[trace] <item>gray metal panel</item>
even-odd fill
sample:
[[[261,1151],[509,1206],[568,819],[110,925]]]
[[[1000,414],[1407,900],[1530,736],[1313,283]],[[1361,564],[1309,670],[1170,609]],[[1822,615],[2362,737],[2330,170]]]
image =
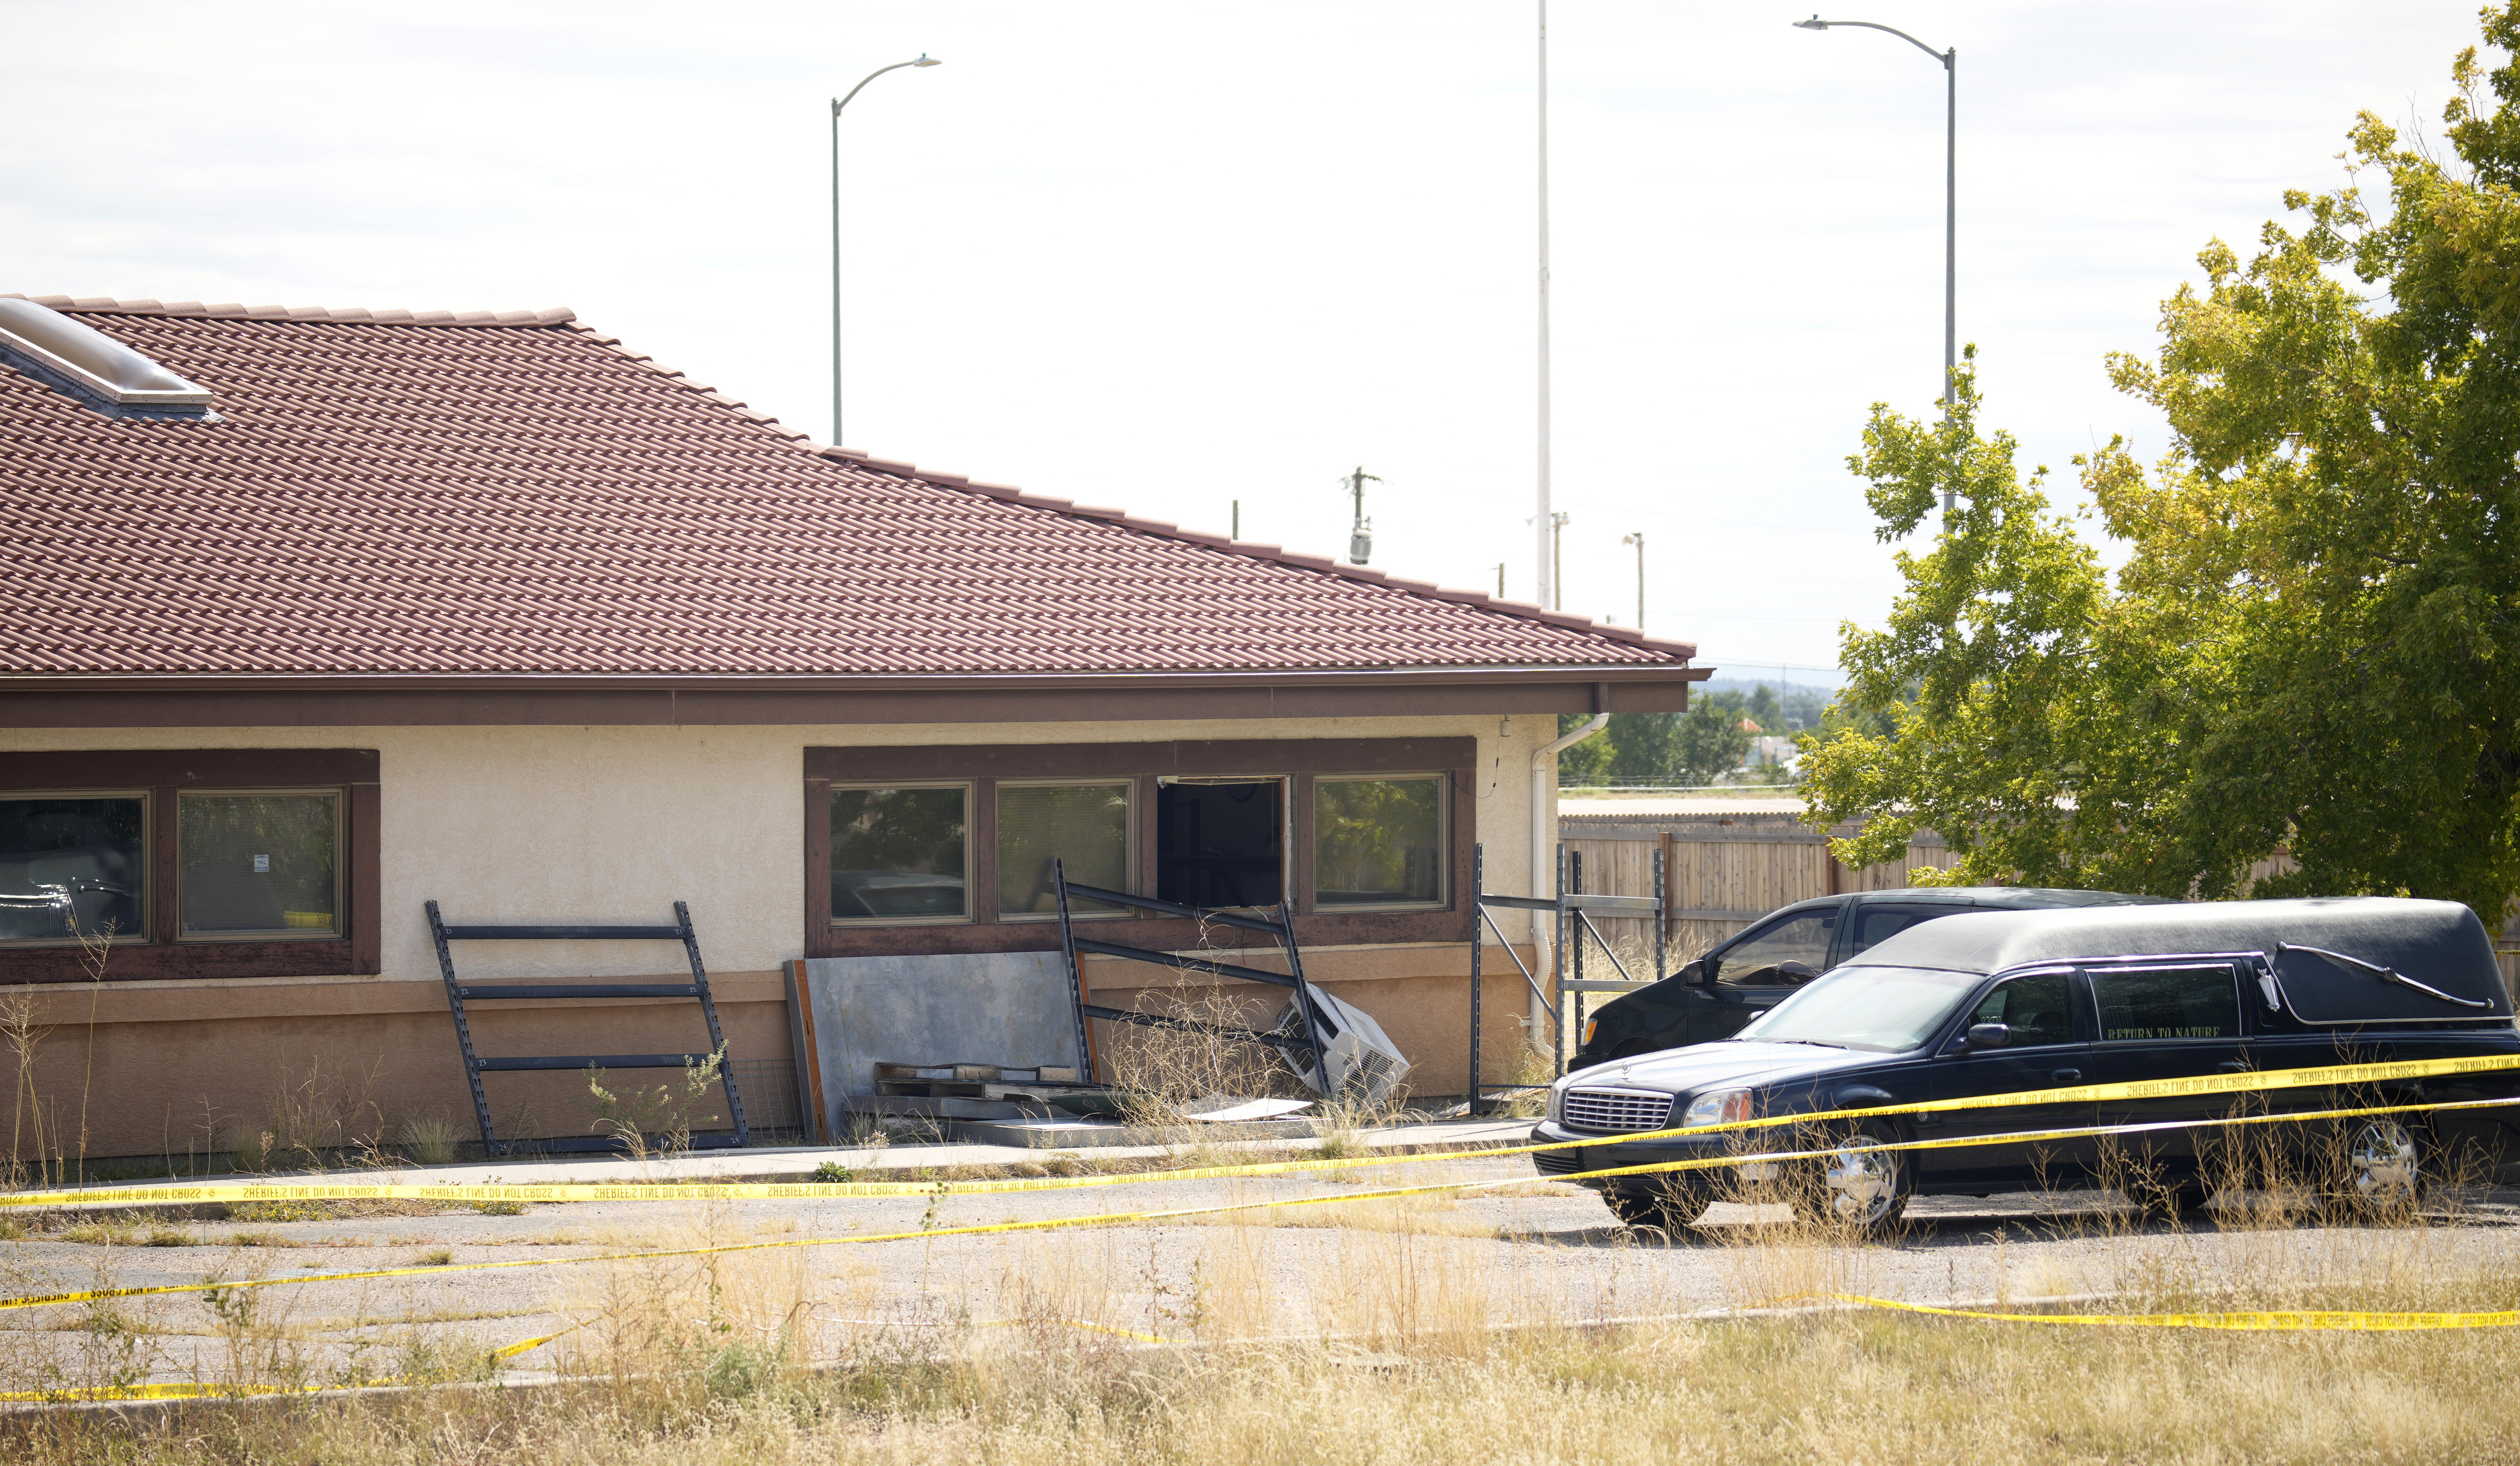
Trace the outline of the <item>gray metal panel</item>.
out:
[[[1045,953],[872,956],[805,959],[802,965],[820,1063],[827,1125],[840,1132],[849,1095],[874,1095],[876,1062],[965,1062],[1023,1068],[1045,1065],[1081,1067],[1067,982],[1059,953]]]

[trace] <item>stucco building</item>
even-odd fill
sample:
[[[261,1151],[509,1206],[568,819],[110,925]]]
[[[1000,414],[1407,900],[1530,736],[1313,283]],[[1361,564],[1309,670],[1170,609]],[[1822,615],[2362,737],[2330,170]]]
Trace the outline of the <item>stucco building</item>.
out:
[[[1375,1014],[1418,1065],[1420,1093],[1461,1088],[1471,846],[1483,844],[1491,889],[1526,890],[1533,829],[1554,827],[1531,773],[1561,713],[1683,708],[1693,646],[819,444],[557,312],[510,315],[295,310],[0,297],[0,994],[31,995],[45,1041],[34,1087],[63,1128],[83,1104],[90,1156],[201,1152],[292,1087],[341,1081],[388,1117],[470,1111],[424,902],[458,921],[663,921],[689,902],[738,1061],[789,1056],[783,962],[807,955],[1031,952],[1055,946],[1041,876],[1053,852],[1082,875],[1200,904],[1291,899],[1312,976]],[[648,1048],[654,1004],[627,1000],[476,1012],[483,1048],[523,1053]],[[483,977],[672,977],[681,955],[651,945],[568,944],[468,952],[467,973]],[[583,1081],[561,1075],[511,1080],[500,1096],[545,1133],[583,1131]],[[70,920],[117,934],[102,987],[86,982]],[[1186,923],[1116,915],[1139,946],[1187,945]]]

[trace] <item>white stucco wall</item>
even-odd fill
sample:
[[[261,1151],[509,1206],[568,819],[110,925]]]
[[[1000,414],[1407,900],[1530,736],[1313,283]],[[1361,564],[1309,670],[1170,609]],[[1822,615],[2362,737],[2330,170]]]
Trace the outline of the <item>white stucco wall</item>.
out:
[[[763,971],[799,955],[803,917],[803,749],[816,746],[978,743],[1475,736],[1479,744],[1475,839],[1485,844],[1489,890],[1526,891],[1530,754],[1555,732],[1552,718],[1528,716],[917,726],[290,728],[0,730],[0,750],[234,747],[358,747],[381,753],[382,979],[434,982],[438,976],[421,903],[435,898],[450,922],[670,920],[673,901],[689,901],[711,971]],[[458,955],[466,974],[480,976],[631,975],[675,970],[680,955],[659,944],[474,945]]]

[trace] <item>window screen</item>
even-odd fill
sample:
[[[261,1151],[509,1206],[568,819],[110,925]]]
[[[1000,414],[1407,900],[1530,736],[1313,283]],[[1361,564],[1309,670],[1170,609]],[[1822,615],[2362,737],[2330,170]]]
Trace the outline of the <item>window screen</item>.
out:
[[[146,941],[144,908],[146,799],[135,795],[0,797],[0,941],[56,940],[110,931],[120,941]]]
[[[997,911],[1008,915],[1054,913],[1057,909],[1053,873],[1053,859],[1062,862],[1068,881],[1126,892],[1129,888],[1130,784],[1001,785],[997,791]],[[1071,912],[1119,911],[1112,904],[1072,898]]]
[[[1834,909],[1792,915],[1756,931],[1726,952],[1718,959],[1717,981],[1727,985],[1763,986],[1793,985],[1825,968],[1836,913]],[[1780,971],[1780,964],[1790,961],[1802,964],[1809,971],[1797,974]]]
[[[2002,984],[1982,1000],[1967,1021],[1969,1026],[2000,1023],[2009,1027],[2008,1047],[2065,1044],[2073,1042],[2068,978],[2064,973],[2027,975]]]
[[[338,794],[326,792],[184,795],[178,804],[179,886],[183,936],[337,937],[341,929],[338,907]]]
[[[1441,904],[1443,898],[1444,840],[1441,777],[1401,779],[1317,779],[1315,784],[1314,860],[1316,908]]]
[[[2238,1009],[2232,972],[2228,963],[2214,966],[2092,973],[2104,1041],[2141,1041],[2238,1038]]]
[[[1157,794],[1156,895],[1163,900],[1203,908],[1274,906],[1282,899],[1285,826],[1282,782],[1275,778],[1265,780],[1163,783]]]
[[[968,917],[967,788],[952,786],[914,788],[835,788],[831,791],[830,844],[832,917],[836,920]]]

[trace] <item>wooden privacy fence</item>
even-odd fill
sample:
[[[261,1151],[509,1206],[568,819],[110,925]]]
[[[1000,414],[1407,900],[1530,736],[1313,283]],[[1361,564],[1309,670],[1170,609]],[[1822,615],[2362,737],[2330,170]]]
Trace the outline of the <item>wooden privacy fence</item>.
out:
[[[1650,816],[1616,814],[1561,815],[1558,831],[1570,858],[1580,858],[1583,890],[1605,894],[1651,895],[1653,853],[1663,850],[1668,888],[1663,894],[1671,916],[1669,962],[1676,968],[1780,906],[1815,897],[1864,890],[1905,889],[1918,867],[1948,868],[1958,862],[1938,833],[1917,831],[1902,861],[1859,868],[1848,867],[1827,853],[1826,839],[1855,833],[1852,823],[1824,834],[1800,823],[1791,811]],[[1605,938],[1626,950],[1650,952],[1653,935],[1644,920],[1606,916],[1598,918]]]
[[[1669,888],[1663,893],[1671,918],[1668,961],[1675,970],[1768,912],[1794,901],[1849,892],[1907,888],[1919,867],[1949,868],[1958,863],[1940,834],[1919,830],[1901,861],[1850,868],[1827,854],[1826,839],[1855,834],[1861,826],[1849,822],[1822,833],[1800,823],[1792,810],[1743,812],[1736,810],[1658,816],[1620,813],[1560,815],[1559,835],[1571,858],[1580,859],[1582,889],[1598,894],[1651,895],[1653,851],[1663,849]],[[1643,920],[1597,915],[1604,937],[1627,953],[1650,952],[1652,932]],[[2520,910],[2495,936],[2506,986],[2520,993]],[[2257,880],[2294,867],[2287,854],[2258,862],[2250,876]]]

